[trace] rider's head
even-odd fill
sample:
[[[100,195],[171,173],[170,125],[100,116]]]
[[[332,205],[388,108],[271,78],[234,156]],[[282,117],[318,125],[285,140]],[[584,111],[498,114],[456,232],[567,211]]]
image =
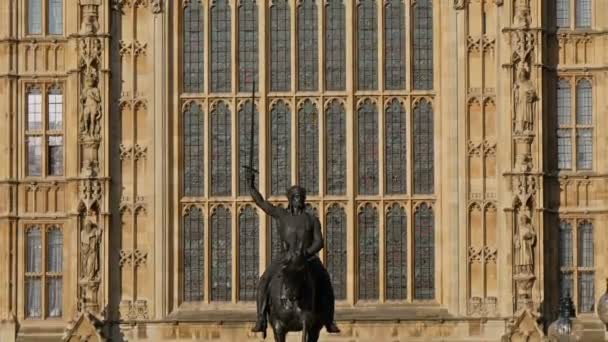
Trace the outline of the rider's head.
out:
[[[295,186],[290,187],[287,192],[287,197],[289,202],[289,206],[293,208],[296,208],[303,209],[305,205],[306,195],[306,191],[304,188],[297,185],[293,185]]]

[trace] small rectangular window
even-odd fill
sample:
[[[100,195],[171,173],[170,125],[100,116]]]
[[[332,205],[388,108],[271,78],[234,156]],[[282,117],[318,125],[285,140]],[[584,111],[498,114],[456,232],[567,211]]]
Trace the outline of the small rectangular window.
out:
[[[63,11],[62,13],[63,8],[62,4],[63,0],[48,0],[48,13],[47,11],[48,33],[51,35],[61,35],[63,32]]]
[[[48,171],[49,175],[54,176],[59,176],[63,175],[63,136],[52,136],[48,138]]]
[[[588,170],[592,169],[592,157],[593,153],[592,140],[592,133],[591,129],[579,129],[577,133],[577,169],[584,170]]]
[[[27,130],[40,130],[42,127],[42,96],[39,90],[34,90],[28,94],[27,112]]]
[[[576,0],[576,28],[591,28],[591,0]]]
[[[28,162],[27,168],[29,176],[42,176],[42,148],[41,144],[42,142],[42,138],[38,136],[31,136],[27,138],[28,150],[27,156]]]
[[[42,0],[29,0],[28,5],[28,33],[33,35],[38,34],[42,34]]]
[[[49,109],[49,113],[48,130],[61,130],[63,122],[63,101],[62,94],[57,92],[49,94],[48,99]]]
[[[572,141],[571,136],[570,129],[560,129],[557,131],[558,155],[558,168],[563,170],[564,169],[572,169]]]
[[[569,27],[570,25],[570,14],[569,16],[570,8],[570,0],[556,0],[556,23],[558,27]]]

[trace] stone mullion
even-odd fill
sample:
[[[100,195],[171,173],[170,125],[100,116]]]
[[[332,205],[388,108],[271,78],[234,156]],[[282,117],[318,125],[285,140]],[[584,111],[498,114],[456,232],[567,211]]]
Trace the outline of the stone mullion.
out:
[[[267,172],[268,166],[267,159],[269,155],[268,139],[269,133],[267,107],[267,84],[268,66],[266,62],[268,54],[267,42],[270,34],[266,24],[269,17],[269,7],[265,0],[256,0],[258,17],[258,57],[258,82],[257,86],[258,90],[257,108],[258,112],[258,175],[257,173],[260,193],[266,196],[269,192],[265,190],[268,188],[267,182],[268,176]],[[259,238],[260,244],[259,263],[259,267],[260,276],[270,262],[270,251],[271,247],[269,234],[271,219],[262,211],[256,205],[256,209],[259,219]]]
[[[356,175],[355,168],[355,158],[354,149],[351,148],[346,150],[347,156],[346,194],[348,201],[346,208],[347,224],[347,239],[346,243],[347,249],[347,259],[346,302],[351,305],[355,304],[356,253],[357,253],[355,232],[356,230],[355,226],[357,211],[355,198],[356,194],[355,185],[355,179]],[[345,104],[346,146],[355,146],[355,122],[354,117],[355,109],[354,86],[355,78],[354,57],[353,44],[346,44],[346,69],[346,84],[347,98]],[[356,4],[354,1],[344,1],[345,19],[345,42],[354,42],[354,32],[356,28],[355,20]]]

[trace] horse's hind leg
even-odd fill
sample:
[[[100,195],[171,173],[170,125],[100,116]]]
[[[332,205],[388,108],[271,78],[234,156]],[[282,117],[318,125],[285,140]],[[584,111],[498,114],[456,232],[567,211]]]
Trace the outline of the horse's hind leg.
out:
[[[272,325],[274,338],[275,342],[285,342],[286,340],[286,331],[285,331],[279,327],[276,327],[274,324]]]
[[[320,329],[309,329],[307,333],[307,340],[304,342],[317,342],[319,338],[320,333]]]

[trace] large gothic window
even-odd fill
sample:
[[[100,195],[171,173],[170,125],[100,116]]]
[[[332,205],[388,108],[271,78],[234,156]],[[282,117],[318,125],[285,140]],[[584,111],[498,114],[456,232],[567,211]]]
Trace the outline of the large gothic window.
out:
[[[203,11],[199,0],[195,0],[189,2],[184,9],[184,17],[183,28],[184,32],[183,45],[183,83],[184,91],[188,93],[198,93],[203,92],[203,87],[204,83],[203,72],[204,48]]]
[[[308,91],[317,90],[318,86],[318,28],[316,0],[302,0],[298,8],[298,89],[301,91]]]
[[[367,204],[360,209],[358,216],[358,278],[359,282],[358,291],[358,300],[378,300],[379,292],[378,284],[379,280],[379,238],[378,215],[378,211],[373,205]]]
[[[326,109],[325,124],[326,134],[325,132],[326,156],[326,192],[330,195],[344,195],[346,191],[346,176],[347,172],[346,167],[346,116],[343,104],[337,100],[333,100]]]
[[[210,42],[211,46],[211,91],[216,92],[227,92],[231,90],[231,12],[228,0],[213,0],[211,8],[210,18],[211,24],[211,38]]]
[[[274,0],[271,5],[270,12],[270,91],[289,91],[291,88],[291,24],[289,2],[286,0]]]
[[[258,217],[256,211],[252,206],[248,205],[242,209],[239,218],[239,299],[242,301],[254,301],[256,297],[256,292],[259,275],[259,237],[258,239],[259,226]]]
[[[416,0],[413,10],[413,25],[412,29],[413,33],[413,45],[411,50],[413,51],[413,88],[416,90],[428,90],[433,89],[433,13],[432,0]]]
[[[413,161],[414,165],[414,193],[419,194],[430,194],[434,192],[434,145],[433,112],[431,104],[427,101],[423,99],[414,107],[414,125],[413,129],[414,155]]]
[[[407,163],[406,148],[407,144],[406,121],[406,115],[404,107],[397,99],[393,99],[385,109],[385,192],[388,194],[404,194],[406,191],[406,173]]]
[[[239,52],[239,92],[252,91],[252,87],[255,82],[255,90],[257,90],[259,81],[258,80],[258,12],[256,0],[241,0],[239,8]]]
[[[326,264],[328,272],[331,276],[332,283],[336,300],[342,300],[346,299],[347,256],[347,229],[346,214],[343,208],[335,204],[328,209],[326,216],[326,250],[327,260]]]
[[[328,0],[326,5],[325,22],[325,88],[328,90],[345,90],[346,76],[346,53],[345,10],[343,0]]]
[[[204,277],[204,224],[203,215],[201,209],[196,207],[191,207],[184,217],[183,228],[183,263],[184,267],[183,280],[183,285],[184,291],[183,295],[184,301],[203,301]]]
[[[407,297],[407,217],[404,208],[398,204],[394,204],[389,209],[386,215],[386,299],[390,300],[405,300]]]
[[[319,141],[318,112],[315,104],[308,99],[302,103],[298,113],[298,164],[299,168],[298,173],[298,184],[304,187],[307,191],[307,195],[317,195],[319,186],[319,149],[318,151]]]
[[[378,194],[378,114],[376,106],[371,100],[365,100],[360,106],[358,110],[358,144],[357,148],[358,156],[358,169],[359,193],[367,195]]]
[[[231,181],[232,177],[231,162],[231,112],[225,102],[218,102],[212,110],[211,115],[211,185],[212,195],[221,196],[229,196],[231,193]]]
[[[239,195],[244,196],[249,196],[249,185],[246,178],[246,171],[245,167],[252,167],[257,170],[259,163],[258,150],[259,152],[258,113],[256,106],[254,106],[251,100],[246,100],[241,106],[238,119],[239,135],[239,191]],[[258,178],[256,178],[256,187],[258,183]],[[250,147],[253,142],[253,149]],[[253,151],[253,156],[251,159],[251,154]],[[252,165],[249,165],[251,160]]]
[[[203,131],[204,119],[202,111],[198,104],[191,104],[184,114],[184,123],[183,127],[184,135],[183,149],[184,159],[184,194],[187,196],[203,196],[204,182],[203,178],[204,174],[203,159],[204,149],[203,138]]]
[[[377,26],[377,8],[375,0],[362,0],[358,2],[357,19],[357,37],[358,41],[357,50],[357,60],[358,90],[377,90],[378,47]]]
[[[273,107],[271,111],[271,195],[284,195],[291,182],[291,114],[288,105],[282,101],[278,101]]]
[[[385,2],[384,31],[385,47],[384,45],[385,65],[385,88],[389,90],[405,89],[405,10],[403,0],[390,0]]]
[[[427,300],[434,299],[435,295],[435,283],[434,279],[435,265],[435,245],[434,240],[435,236],[434,227],[434,216],[433,209],[426,204],[422,204],[415,210],[414,245],[414,265],[415,269],[414,284],[414,298],[418,300]]]
[[[211,246],[211,301],[231,301],[232,291],[232,250],[231,213],[229,209],[221,205],[213,209],[211,217],[211,232],[210,236]]]

